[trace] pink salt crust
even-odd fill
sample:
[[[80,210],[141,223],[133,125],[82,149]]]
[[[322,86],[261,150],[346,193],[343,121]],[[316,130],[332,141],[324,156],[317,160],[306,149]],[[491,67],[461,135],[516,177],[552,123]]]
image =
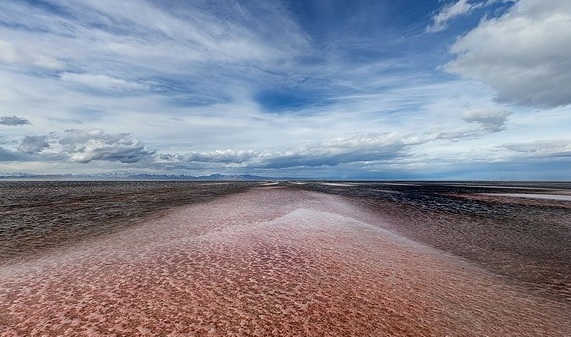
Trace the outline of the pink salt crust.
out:
[[[162,217],[105,238],[99,238],[25,264],[7,266],[0,269],[0,336],[571,336],[570,306],[532,296],[501,278],[463,260],[403,238],[383,229],[383,219],[337,196],[272,188],[235,195],[213,202],[181,208]]]

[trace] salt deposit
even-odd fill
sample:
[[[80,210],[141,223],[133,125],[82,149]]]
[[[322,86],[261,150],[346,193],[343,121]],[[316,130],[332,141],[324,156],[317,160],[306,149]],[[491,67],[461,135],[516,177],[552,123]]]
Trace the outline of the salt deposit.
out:
[[[384,228],[385,219],[337,196],[285,189],[260,189],[201,204],[180,208],[161,217],[107,236],[99,237],[25,263],[10,265],[0,269],[0,336],[9,336],[540,336],[571,336],[570,306],[540,298],[469,262],[394,234]]]

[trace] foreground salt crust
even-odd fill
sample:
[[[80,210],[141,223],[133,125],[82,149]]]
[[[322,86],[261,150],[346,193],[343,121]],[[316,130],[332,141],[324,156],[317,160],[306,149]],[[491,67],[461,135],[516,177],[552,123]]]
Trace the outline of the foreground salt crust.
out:
[[[0,270],[0,336],[486,336],[571,336],[570,306],[533,296],[503,279],[465,261],[406,239],[383,229],[384,220],[339,197],[308,192],[268,188],[228,197],[214,202],[186,207],[109,237],[96,239],[24,264],[8,266]]]

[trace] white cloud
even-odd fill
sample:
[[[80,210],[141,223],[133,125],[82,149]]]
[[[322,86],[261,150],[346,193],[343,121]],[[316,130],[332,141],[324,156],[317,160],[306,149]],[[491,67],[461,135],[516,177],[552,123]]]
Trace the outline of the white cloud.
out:
[[[259,156],[258,152],[250,150],[217,150],[209,152],[201,152],[199,153],[195,152],[180,156],[181,160],[189,162],[205,162],[220,163],[237,164],[241,164]]]
[[[12,40],[22,37],[26,41],[17,45],[30,45],[46,51],[46,45],[51,44],[62,48],[52,48],[51,53],[74,62],[98,59],[105,57],[108,61],[119,60],[150,69],[181,71],[181,67],[192,67],[194,62],[210,63],[214,61],[234,63],[247,61],[270,62],[301,54],[308,46],[308,41],[294,22],[288,18],[283,7],[276,2],[252,1],[246,5],[233,2],[203,4],[186,2],[181,4],[144,1],[131,1],[87,0],[83,1],[65,0],[52,0],[53,5],[60,7],[66,15],[59,15],[22,2],[8,1],[0,18],[4,22],[33,30],[42,29],[42,39],[23,31],[10,33]]]
[[[124,90],[128,91],[135,90],[144,90],[148,89],[148,86],[144,84],[136,82],[128,81],[118,78],[100,74],[74,73],[65,72],[60,75],[61,80],[65,82],[88,87],[99,90]]]
[[[67,154],[72,161],[80,163],[88,163],[95,160],[116,161],[123,163],[136,163],[144,160],[148,158],[152,155],[152,151],[146,150],[143,144],[139,141],[132,139],[129,134],[110,134],[98,129],[86,131],[74,129],[66,130],[66,135],[59,139],[59,143],[63,146],[63,153]]]
[[[409,135],[403,136],[393,132],[391,133],[365,134],[357,134],[352,136],[333,139],[322,143],[302,144],[297,144],[288,148],[277,149],[249,150],[219,150],[207,152],[193,152],[185,154],[158,154],[156,163],[164,167],[177,168],[192,166],[208,167],[214,169],[222,167],[242,167],[250,169],[280,169],[311,167],[332,167],[344,164],[391,160],[404,155],[406,148],[420,142],[417,138]]]
[[[484,6],[484,3],[473,3],[469,0],[458,0],[457,2],[447,5],[441,10],[432,18],[433,22],[428,28],[427,26],[427,31],[432,33],[442,31],[446,29],[449,21],[459,16],[468,14],[473,10]]]
[[[571,104],[571,91],[569,87],[571,80],[571,0],[520,0],[503,16],[482,21],[478,27],[458,39],[450,50],[457,57],[445,66],[445,70],[463,77],[480,81],[496,90],[498,100],[508,102],[537,107],[552,107]]]
[[[328,141],[321,144],[314,144],[294,150],[283,152],[268,158],[264,159],[260,166],[267,168],[313,167],[326,166],[336,166],[340,164],[347,163],[382,161],[387,161],[404,155],[404,152],[408,147],[420,143],[416,137],[409,135],[402,135],[392,132],[387,133],[367,134],[357,134],[352,136],[339,138]]]
[[[15,49],[12,44],[7,41],[4,41],[0,40],[0,62],[9,63],[16,63],[20,61],[23,61],[21,55],[15,51]]]
[[[13,43],[4,40],[0,40],[0,63],[19,65],[29,65],[31,66],[55,70],[64,68],[65,64],[53,57],[39,53],[30,46],[26,45],[19,45],[15,46]]]

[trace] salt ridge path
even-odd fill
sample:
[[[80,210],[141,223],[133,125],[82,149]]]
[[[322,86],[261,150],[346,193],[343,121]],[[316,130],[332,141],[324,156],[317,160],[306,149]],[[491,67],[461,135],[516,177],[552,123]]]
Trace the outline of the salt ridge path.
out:
[[[466,261],[391,233],[383,228],[384,220],[381,216],[362,209],[346,199],[336,196],[276,187],[267,187],[206,203],[188,206],[110,236],[97,238],[26,263],[7,266],[0,268],[0,336],[486,336],[571,336],[570,307],[564,304],[537,297]]]

